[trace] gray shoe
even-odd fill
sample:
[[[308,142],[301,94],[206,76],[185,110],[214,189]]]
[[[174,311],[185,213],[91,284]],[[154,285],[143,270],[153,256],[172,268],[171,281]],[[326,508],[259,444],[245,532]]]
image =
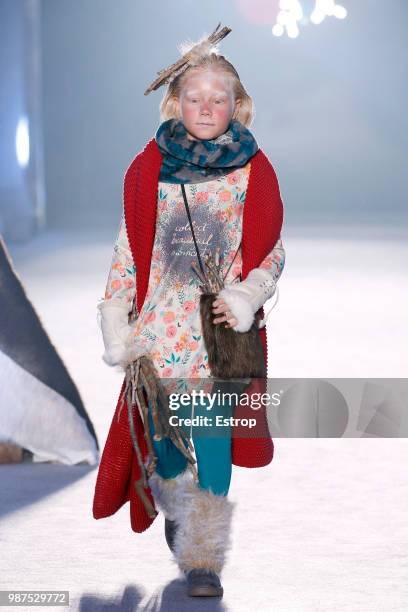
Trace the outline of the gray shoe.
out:
[[[166,518],[165,519],[165,536],[167,544],[171,552],[174,552],[174,540],[177,529],[177,525],[176,521],[170,520]]]
[[[214,571],[205,569],[192,569],[187,574],[188,595],[194,597],[198,596],[201,597],[223,597],[223,589],[219,577]]]

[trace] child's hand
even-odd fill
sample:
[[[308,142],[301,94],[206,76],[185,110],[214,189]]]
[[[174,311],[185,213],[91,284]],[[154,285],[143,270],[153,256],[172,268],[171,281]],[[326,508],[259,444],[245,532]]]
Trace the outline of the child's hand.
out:
[[[221,314],[222,316],[213,319],[213,323],[216,324],[221,323],[225,321],[227,322],[225,327],[234,327],[238,322],[236,318],[233,315],[226,302],[222,298],[218,298],[213,301],[212,308],[214,314]]]

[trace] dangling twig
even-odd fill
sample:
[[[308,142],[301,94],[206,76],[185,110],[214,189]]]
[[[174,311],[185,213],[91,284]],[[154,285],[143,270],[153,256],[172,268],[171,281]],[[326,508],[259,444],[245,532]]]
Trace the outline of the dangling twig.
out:
[[[193,456],[194,450],[190,440],[182,429],[174,425],[170,425],[169,417],[171,413],[168,403],[168,397],[152,362],[147,356],[143,355],[127,366],[126,373],[125,386],[118,412],[118,421],[126,399],[128,411],[129,430],[141,476],[134,484],[136,491],[144,505],[149,517],[153,517],[157,514],[148,497],[145,490],[148,485],[148,479],[156,469],[158,459],[155,453],[149,419],[149,405],[151,410],[155,434],[153,439],[157,440],[167,436],[186,458],[196,481],[197,479],[197,472],[194,465],[196,461]],[[147,449],[147,458],[144,464],[142,453],[136,435],[133,413],[133,407],[137,407],[143,426]]]

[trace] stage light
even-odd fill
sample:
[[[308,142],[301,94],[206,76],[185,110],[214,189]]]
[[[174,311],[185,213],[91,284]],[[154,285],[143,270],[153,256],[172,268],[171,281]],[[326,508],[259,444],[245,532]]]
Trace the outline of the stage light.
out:
[[[303,20],[303,10],[299,0],[280,0],[279,5],[279,14],[278,12],[276,23],[272,29],[272,33],[276,36],[281,36],[284,32],[286,30],[288,37],[295,38],[299,35],[299,30],[297,22]]]
[[[298,24],[306,25],[309,21],[316,25],[322,24],[326,17],[334,17],[340,19],[344,19],[347,15],[347,10],[342,5],[336,4],[335,0],[316,0],[312,11],[309,18],[305,17],[300,0],[280,0],[279,5],[279,11],[276,18],[276,22],[271,29],[274,36],[282,36],[286,32],[289,38],[297,38],[300,32]]]
[[[322,12],[320,10],[314,9],[310,16],[310,21],[316,25],[319,25],[324,20],[326,15]]]
[[[344,19],[347,15],[347,11],[344,7],[340,5],[336,5],[334,8],[334,16],[339,19]]]
[[[344,19],[347,15],[347,10],[341,4],[336,4],[335,0],[315,0],[315,6],[312,14],[315,18],[313,20],[311,15],[311,21],[316,24],[321,22],[327,16],[331,16],[335,17],[339,19]]]
[[[273,35],[278,37],[283,35],[284,31],[284,29],[282,25],[277,23],[273,26],[272,31]]]
[[[299,33],[299,29],[295,21],[294,23],[288,24],[287,31],[288,37],[290,38],[294,38],[298,37]]]
[[[18,123],[16,131],[16,136],[15,143],[17,160],[20,167],[24,168],[28,166],[30,155],[30,151],[29,128],[28,119],[25,117],[21,117]]]
[[[319,10],[321,10],[324,14],[328,16],[332,16],[334,11],[335,4],[335,0],[316,0],[316,4],[320,5],[319,6]]]

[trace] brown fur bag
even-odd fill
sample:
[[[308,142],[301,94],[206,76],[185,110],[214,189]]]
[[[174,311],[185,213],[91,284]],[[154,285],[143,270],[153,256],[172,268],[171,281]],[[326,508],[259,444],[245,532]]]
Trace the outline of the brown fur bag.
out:
[[[192,223],[186,195],[183,183],[181,187],[186,210],[190,225],[198,259],[199,269],[193,263],[193,268],[201,281],[200,312],[204,342],[208,355],[208,362],[213,376],[219,378],[245,378],[266,377],[266,368],[262,344],[258,329],[258,318],[256,317],[250,329],[245,332],[238,332],[221,324],[214,324],[213,320],[216,315],[212,311],[212,303],[217,297],[219,291],[225,286],[220,273],[218,254],[218,249],[215,258],[211,255],[207,255],[204,268],[196,240]]]
[[[215,316],[212,312],[212,304],[217,296],[214,292],[200,295],[200,308],[203,336],[208,356],[209,365],[213,376],[223,378],[235,378],[262,377],[266,376],[264,355],[261,341],[257,327],[257,318],[253,323],[250,329],[245,332],[238,332],[231,328],[227,328],[222,324],[214,324],[213,320]]]

